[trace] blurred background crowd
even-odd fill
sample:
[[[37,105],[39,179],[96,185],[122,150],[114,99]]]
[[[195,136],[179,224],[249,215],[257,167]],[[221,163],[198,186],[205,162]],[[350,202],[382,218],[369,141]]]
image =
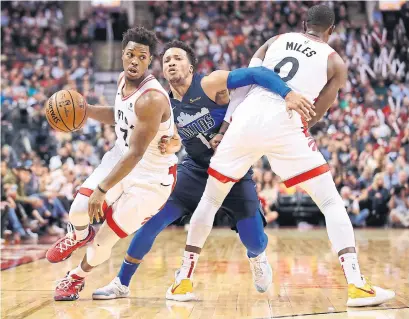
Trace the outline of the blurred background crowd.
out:
[[[20,2],[2,2],[1,26],[1,237],[16,242],[23,240],[35,240],[42,234],[60,235],[65,232],[70,204],[77,188],[98,164],[103,154],[112,147],[116,137],[112,128],[89,119],[83,130],[72,134],[58,133],[50,129],[45,119],[43,104],[56,90],[67,88],[77,90],[84,95],[89,103],[106,105],[111,97],[98,83],[94,43],[106,41],[118,42],[130,24],[127,11],[97,6],[89,7],[81,19],[66,19],[62,2]],[[335,181],[353,223],[356,227],[373,226],[409,227],[409,124],[409,3],[404,4],[399,11],[380,11],[377,5],[369,7],[366,2],[324,2],[335,8],[337,28],[329,42],[349,66],[348,84],[324,119],[311,130],[319,149],[330,164]],[[199,59],[198,71],[205,74],[217,69],[232,69],[246,66],[255,50],[273,35],[302,30],[302,22],[308,7],[318,2],[161,2],[150,1],[145,4],[151,19],[151,25],[162,42],[178,38],[188,43],[194,48]],[[269,223],[275,226],[297,226],[323,225],[323,218],[309,197],[296,187],[286,189],[263,158],[254,165],[254,178],[262,205]],[[163,79],[160,59],[156,58],[152,64],[152,73],[167,86]],[[224,226],[226,219],[220,215],[215,224]],[[356,15],[351,16],[352,9],[361,14],[360,24]]]

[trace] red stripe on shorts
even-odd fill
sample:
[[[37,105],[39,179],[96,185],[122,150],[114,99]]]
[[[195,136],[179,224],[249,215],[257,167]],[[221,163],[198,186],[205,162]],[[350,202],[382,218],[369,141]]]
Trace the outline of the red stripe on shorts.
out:
[[[113,211],[112,207],[109,207],[105,214],[107,224],[120,238],[124,238],[128,236],[128,234],[122,230],[118,224],[117,224],[113,218]]]
[[[330,167],[327,163],[322,165],[296,176],[284,181],[285,186],[288,188],[294,186],[298,184],[306,181],[330,171]]]
[[[221,182],[224,183],[231,182],[235,182],[235,183],[239,182],[239,179],[235,179],[224,175],[220,173],[213,169],[214,168],[209,167],[207,172],[208,172],[209,175],[215,178]]]
[[[123,231],[113,218],[113,210],[111,206],[108,206],[106,202],[104,201],[102,209],[103,210],[105,219],[108,225],[120,238],[124,238],[128,236],[128,234]],[[78,192],[79,193],[85,196],[89,197],[92,195],[93,191],[92,189],[85,188],[81,187]]]

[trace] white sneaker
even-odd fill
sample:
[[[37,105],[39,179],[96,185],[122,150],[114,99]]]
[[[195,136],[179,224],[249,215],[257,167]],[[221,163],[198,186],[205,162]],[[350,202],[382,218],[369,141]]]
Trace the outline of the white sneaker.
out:
[[[272,269],[267,259],[265,251],[258,256],[254,258],[249,258],[250,265],[253,277],[254,284],[258,292],[262,293],[266,292],[272,283],[273,277]]]
[[[93,293],[92,298],[95,300],[108,300],[113,299],[124,298],[129,297],[130,294],[129,287],[122,285],[119,278],[115,277],[109,284],[101,288],[99,288]]]

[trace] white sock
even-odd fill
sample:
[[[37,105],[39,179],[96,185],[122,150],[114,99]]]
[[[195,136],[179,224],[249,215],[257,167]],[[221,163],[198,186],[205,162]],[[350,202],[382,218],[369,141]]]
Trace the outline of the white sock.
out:
[[[82,230],[77,230],[74,226],[75,239],[80,241],[83,240],[88,236],[89,232],[89,225],[88,227]]]
[[[200,255],[196,253],[185,251],[184,250],[184,255],[182,263],[182,266],[180,267],[180,271],[177,277],[178,280],[185,279],[192,279],[193,277],[194,270],[195,268]]]
[[[358,287],[362,287],[364,286],[356,253],[346,253],[338,257],[344,272],[348,284],[353,284]]]
[[[92,272],[88,272],[84,271],[81,267],[81,263],[79,266],[74,269],[69,272],[69,275],[75,275],[79,277],[84,278]]]

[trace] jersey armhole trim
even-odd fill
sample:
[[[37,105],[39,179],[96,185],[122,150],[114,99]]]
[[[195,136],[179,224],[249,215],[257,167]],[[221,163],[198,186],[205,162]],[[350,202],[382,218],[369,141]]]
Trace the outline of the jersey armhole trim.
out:
[[[169,98],[169,97],[160,90],[155,88],[150,88],[146,90],[138,97],[139,98],[135,101],[134,105],[136,105],[136,104],[141,97],[147,93],[151,91],[156,91],[163,95],[167,100],[170,108],[170,117],[165,122],[161,122],[161,124],[164,123],[170,119],[174,115],[171,113],[173,113],[171,105]],[[169,126],[166,130],[170,128],[172,124],[172,122],[171,120]]]
[[[336,53],[338,52],[334,51],[332,52],[328,55],[328,59],[334,55],[334,54],[338,54]]]

